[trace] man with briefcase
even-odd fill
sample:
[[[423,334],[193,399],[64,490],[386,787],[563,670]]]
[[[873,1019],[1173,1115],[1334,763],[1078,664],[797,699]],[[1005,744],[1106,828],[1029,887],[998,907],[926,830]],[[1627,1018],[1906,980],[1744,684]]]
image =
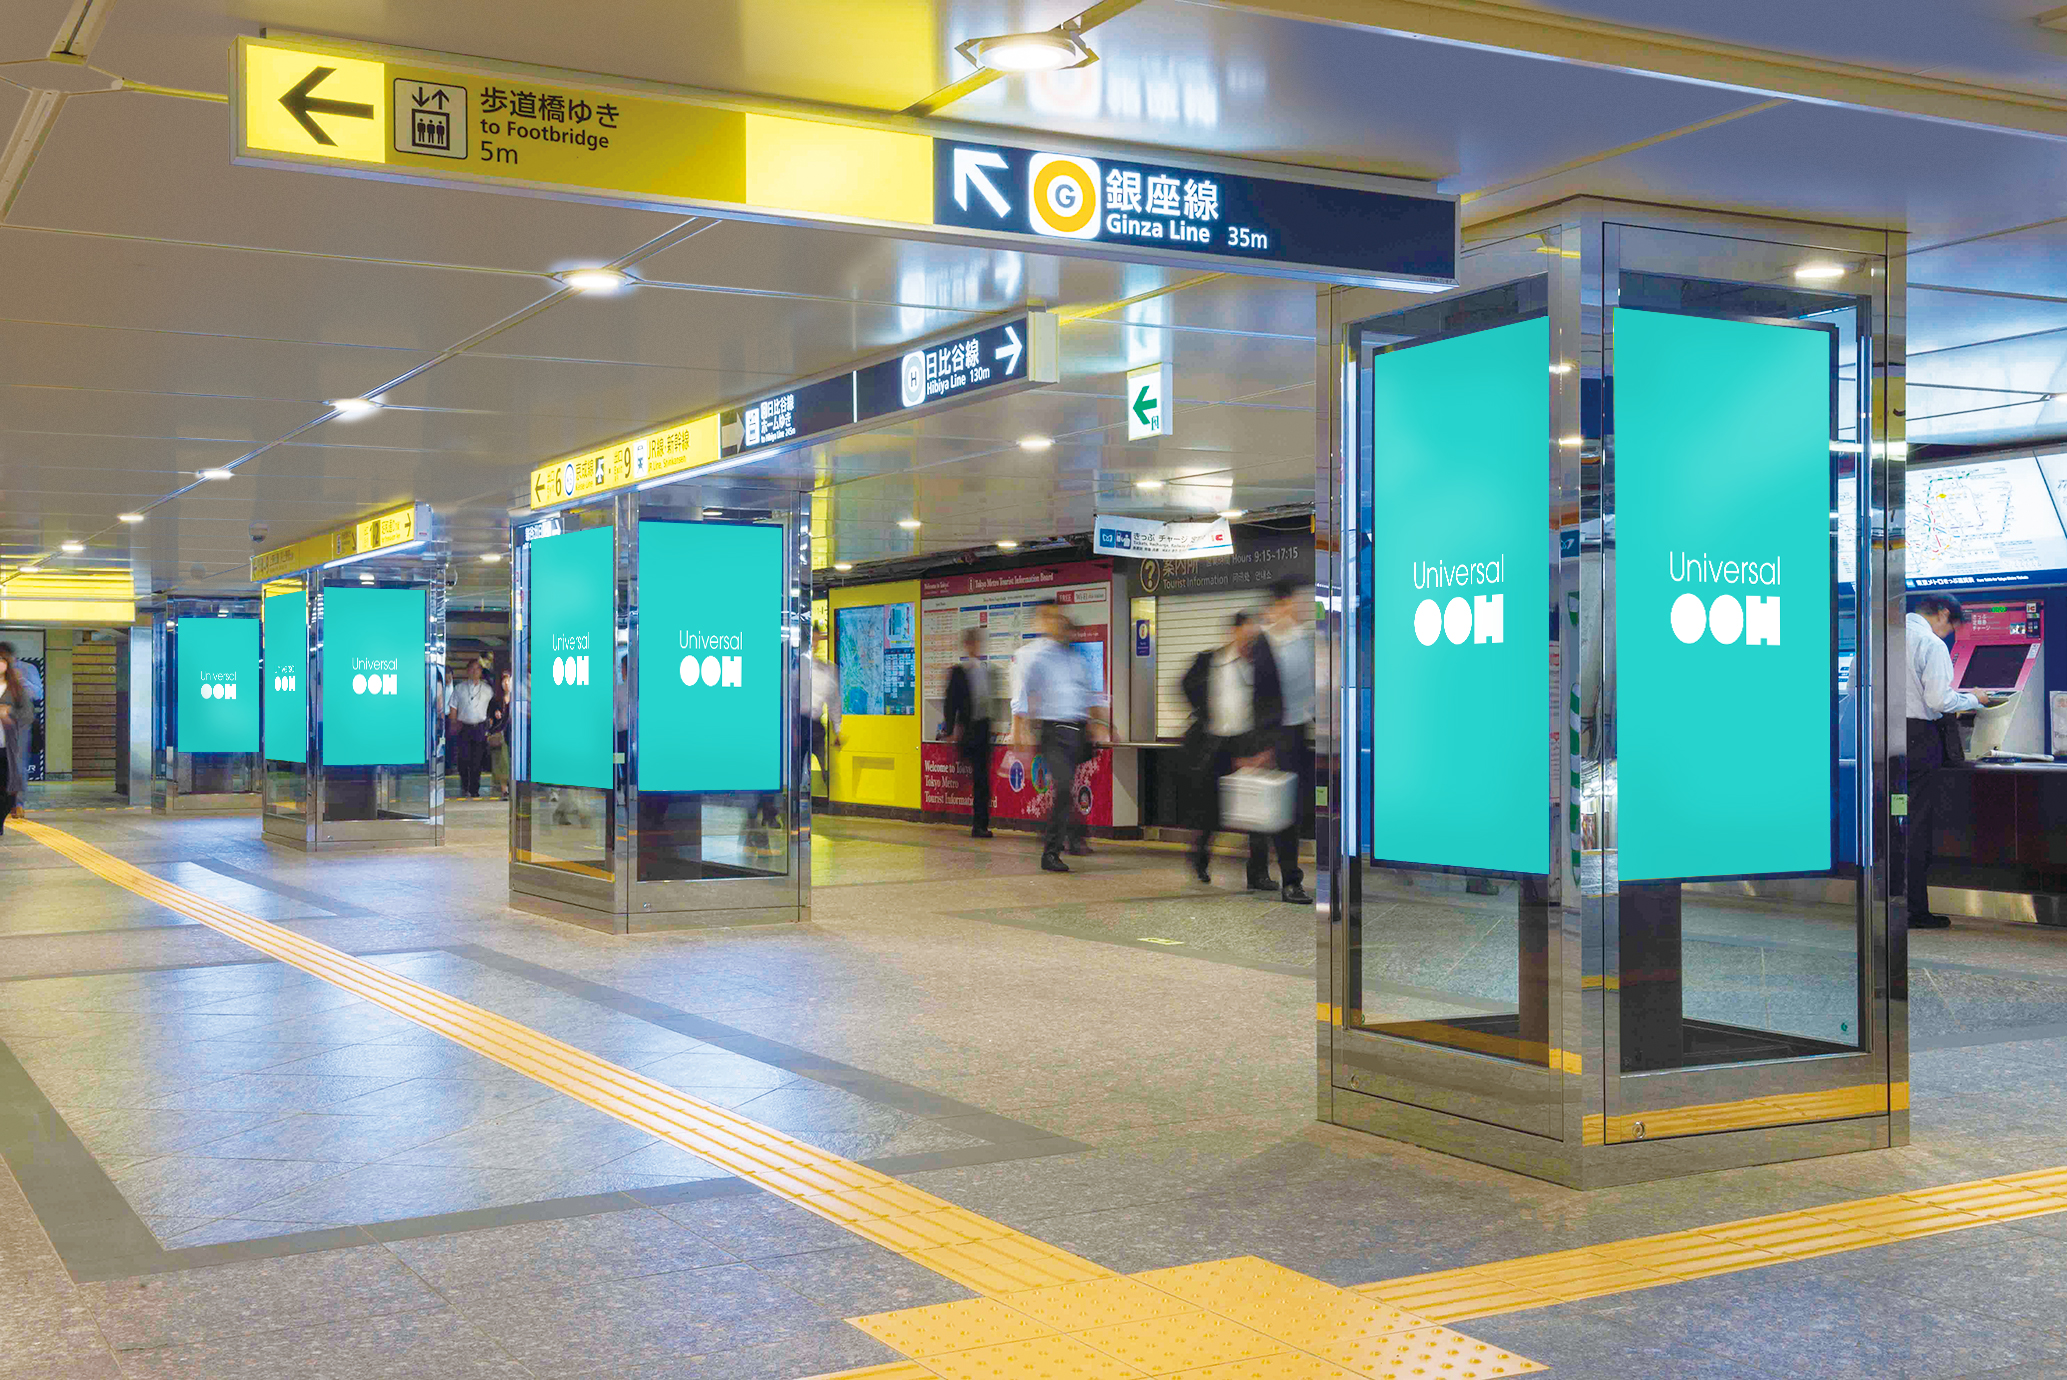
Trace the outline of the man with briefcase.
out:
[[[1277,780],[1283,773],[1230,783],[1234,773],[1263,772],[1275,766],[1275,749],[1283,719],[1284,703],[1277,663],[1253,616],[1244,611],[1234,614],[1226,643],[1197,655],[1180,684],[1195,717],[1187,736],[1187,757],[1199,781],[1198,806],[1202,816],[1189,859],[1193,877],[1210,886],[1210,850],[1214,835],[1230,825],[1255,827],[1249,812],[1275,808],[1260,796],[1290,795],[1295,785]],[[1247,883],[1251,891],[1278,891],[1268,872],[1267,854],[1251,847]],[[1244,818],[1226,818],[1228,798],[1241,801]]]

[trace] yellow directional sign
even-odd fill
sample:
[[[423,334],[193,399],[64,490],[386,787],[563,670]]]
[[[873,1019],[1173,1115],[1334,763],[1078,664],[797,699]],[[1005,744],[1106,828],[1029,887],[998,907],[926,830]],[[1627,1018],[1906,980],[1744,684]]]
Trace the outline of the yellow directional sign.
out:
[[[329,39],[285,36],[236,40],[235,159],[400,181],[450,183],[779,223],[831,224],[920,238],[1430,292],[1455,284],[1458,203],[1427,185],[1348,172],[1112,148],[1072,140],[1067,149],[981,143],[933,135],[916,119],[858,112],[849,115],[645,82]]]
[[[531,473],[532,507],[540,508],[653,479],[658,479],[713,463],[720,458],[720,415],[712,413],[539,467]]]
[[[364,520],[255,555],[250,562],[250,578],[255,584],[341,559],[412,542],[425,534],[429,516],[427,504],[409,504]]]
[[[367,162],[382,162],[388,143],[387,103],[384,98],[384,63],[337,56],[314,56],[301,50],[248,40],[242,49],[244,131],[252,146],[285,152],[322,155]]]
[[[659,96],[440,63],[430,54],[374,60],[325,41],[240,38],[237,53],[240,159],[383,166],[390,172],[782,211],[921,225],[931,224],[934,195],[933,140],[927,136],[755,113],[683,97]]]

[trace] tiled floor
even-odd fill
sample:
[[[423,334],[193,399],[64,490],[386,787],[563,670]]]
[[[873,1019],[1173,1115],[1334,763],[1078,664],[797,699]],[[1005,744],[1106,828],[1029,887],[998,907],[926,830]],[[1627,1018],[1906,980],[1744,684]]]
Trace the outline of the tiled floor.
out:
[[[462,803],[441,853],[310,858],[268,850],[249,819],[154,820],[147,812],[79,812],[52,821],[156,875],[527,1024],[1124,1273],[1248,1255],[1346,1285],[2067,1161],[2067,936],[1990,926],[1920,937],[1912,1147],[1582,1195],[1312,1123],[1312,912],[1232,891],[1189,891],[1173,852],[1107,847],[1069,878],[1042,875],[1026,842],[851,820],[820,821],[813,926],[609,939],[502,909],[501,808]],[[13,833],[0,843],[0,1038],[27,1093],[0,1096],[14,1172],[0,1183],[0,1380],[128,1376],[803,1376],[897,1359],[845,1319],[967,1298],[959,1286],[410,1024],[99,880]],[[1552,1365],[1556,1376],[2067,1375],[2067,1327],[2056,1320],[2067,1219],[2034,1220],[1459,1325],[1472,1336]]]

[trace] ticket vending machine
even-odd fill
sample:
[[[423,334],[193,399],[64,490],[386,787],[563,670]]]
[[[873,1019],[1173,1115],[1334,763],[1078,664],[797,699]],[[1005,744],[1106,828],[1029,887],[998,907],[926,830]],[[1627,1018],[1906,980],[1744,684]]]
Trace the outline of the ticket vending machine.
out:
[[[2047,690],[2043,661],[2043,604],[2036,599],[1995,602],[1964,603],[1966,621],[1958,631],[1953,647],[1954,683],[1959,689],[1984,697],[2015,696],[2014,702],[1973,725],[1968,742],[1970,760],[1996,753],[2026,756],[2050,755],[2046,710]]]

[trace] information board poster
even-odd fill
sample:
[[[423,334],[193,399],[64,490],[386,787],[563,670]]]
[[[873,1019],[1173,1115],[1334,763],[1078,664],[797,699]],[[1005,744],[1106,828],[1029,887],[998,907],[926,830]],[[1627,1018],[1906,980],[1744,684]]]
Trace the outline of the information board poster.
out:
[[[922,582],[920,675],[928,738],[936,734],[944,717],[945,684],[950,670],[962,656],[962,633],[973,628],[984,633],[980,655],[990,675],[1000,738],[1009,730],[1012,661],[1026,641],[1038,635],[1034,612],[1043,601],[1054,600],[1077,626],[1081,641],[1075,645],[1100,692],[1109,693],[1106,646],[1110,633],[1110,563],[1078,562],[929,579]]]
[[[323,751],[326,766],[421,765],[427,761],[426,593],[421,589],[330,586],[323,591]]]
[[[1618,868],[1623,881],[1825,872],[1832,866],[1834,818],[1833,707],[1836,670],[1832,628],[1831,334],[1827,330],[1623,309],[1614,314],[1616,478],[1616,664],[1619,703]]]
[[[258,689],[261,661],[259,619],[248,617],[217,618],[188,616],[178,619],[176,750],[187,753],[254,753],[259,750],[262,695]]]
[[[263,729],[264,755],[269,760],[306,763],[308,739],[307,688],[304,683],[308,659],[307,595],[302,591],[267,596],[262,604],[264,671],[266,678]]]
[[[640,523],[639,733],[638,784],[641,790],[695,792],[768,792],[782,785],[785,548],[783,527],[770,524],[681,523],[650,521]]]
[[[1539,876],[1549,870],[1551,805],[1545,686],[1550,671],[1549,329],[1541,317],[1381,353],[1371,363],[1373,511],[1381,517],[1372,542],[1373,683],[1382,686],[1369,728],[1375,763],[1369,812],[1371,857],[1382,861]]]
[[[1988,584],[2056,584],[2067,578],[2067,541],[2058,506],[2067,474],[2061,471],[2057,455],[2040,460],[2029,455],[1908,469],[1906,483],[1906,582],[1911,589]]]
[[[843,715],[911,715],[916,713],[917,641],[915,606],[909,602],[845,608],[835,611],[835,656],[839,671]]]
[[[606,789],[614,782],[614,560],[614,534],[610,527],[599,527],[535,539],[527,544],[528,562],[530,780],[541,784]]]

